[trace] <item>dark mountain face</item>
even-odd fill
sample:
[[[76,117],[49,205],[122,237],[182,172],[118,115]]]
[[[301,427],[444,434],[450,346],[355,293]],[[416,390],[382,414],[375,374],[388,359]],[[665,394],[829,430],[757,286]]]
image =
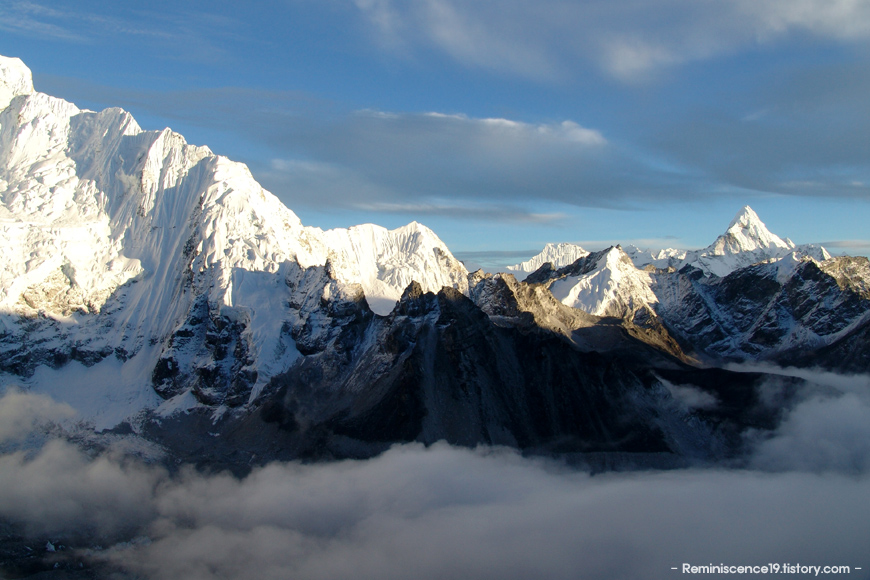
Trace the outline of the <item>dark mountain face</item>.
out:
[[[559,441],[574,449],[654,451],[666,450],[661,437],[630,411],[628,393],[643,393],[643,381],[615,359],[596,353],[580,353],[568,342],[548,332],[522,332],[515,328],[498,327],[464,295],[446,289],[437,294],[422,294],[412,286],[392,316],[377,325],[375,350],[361,353],[361,360],[377,360],[387,354],[381,345],[392,345],[391,361],[378,373],[358,373],[351,369],[349,380],[341,385],[349,391],[368,389],[365,395],[357,398],[330,420],[336,432],[359,439],[387,441],[419,439],[427,443],[443,439],[461,445],[498,444],[524,448],[546,446]]]
[[[245,320],[225,321],[210,315],[206,304],[194,308],[188,322],[177,332],[154,374],[155,388],[167,398],[188,387],[206,408],[148,423],[145,433],[186,459],[239,469],[275,458],[371,457],[397,442],[504,445],[535,453],[576,458],[632,457],[626,464],[672,465],[740,457],[746,429],[774,429],[785,401],[772,406],[764,402],[759,386],[770,380],[766,375],[697,367],[692,355],[712,360],[756,360],[765,357],[782,362],[866,370],[867,323],[859,323],[867,310],[867,290],[862,286],[864,262],[842,261],[823,264],[803,261],[784,277],[773,264],[758,264],[720,279],[700,276],[691,268],[657,276],[658,313],[646,308],[619,318],[597,317],[559,303],[542,283],[519,283],[510,275],[471,275],[470,297],[450,288],[431,294],[413,282],[389,316],[374,315],[359,287],[337,283],[326,266],[286,271],[287,313],[284,331],[302,356],[285,372],[274,377],[254,401],[245,405],[256,377],[246,375]],[[716,403],[699,407],[687,406],[674,395],[671,384],[702,394]],[[179,354],[179,359],[206,361],[202,370],[174,370],[172,353],[179,349],[196,350],[198,356]],[[807,337],[841,336],[822,348],[811,349]],[[212,412],[219,404],[237,409],[215,421]]]
[[[738,270],[723,278],[705,278],[689,266],[677,273],[657,276],[657,294],[662,298],[657,310],[665,325],[687,350],[711,362],[722,361],[766,360],[803,366],[819,366],[836,371],[867,372],[870,368],[861,346],[870,310],[870,295],[866,287],[867,258],[835,258],[821,263],[809,260],[795,264],[793,271],[781,272],[781,263],[762,263]]]
[[[453,288],[425,294],[416,283],[410,285],[393,312],[387,317],[374,316],[362,296],[350,294],[325,302],[290,331],[304,356],[287,372],[273,379],[254,405],[215,423],[204,409],[149,424],[147,433],[187,459],[233,467],[275,458],[368,457],[396,442],[420,441],[427,444],[442,440],[458,445],[506,445],[534,453],[588,458],[599,455],[646,457],[645,464],[671,465],[692,461],[710,461],[740,454],[742,429],[773,424],[776,410],[760,410],[755,386],[761,376],[692,368],[673,344],[627,320],[600,319],[559,304],[540,286],[520,284],[510,276],[480,280],[473,293],[479,305]],[[715,410],[699,411],[676,402],[660,378],[707,392],[728,404]],[[728,383],[740,386],[737,395],[725,391]]]

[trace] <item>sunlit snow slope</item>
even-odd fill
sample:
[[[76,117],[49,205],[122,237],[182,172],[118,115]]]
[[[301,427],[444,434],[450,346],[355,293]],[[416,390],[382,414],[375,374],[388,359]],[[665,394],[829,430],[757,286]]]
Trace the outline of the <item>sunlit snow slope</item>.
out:
[[[637,269],[622,249],[618,246],[589,256],[585,263],[578,261],[576,273],[570,272],[552,282],[549,287],[555,298],[564,304],[598,316],[622,316],[643,306],[658,302],[650,287],[651,278],[647,272]]]
[[[571,264],[577,260],[588,255],[590,253],[578,245],[567,243],[557,243],[559,244],[548,243],[541,252],[533,257],[529,260],[506,268],[509,272],[513,273],[518,281],[523,279],[546,263],[551,263],[554,268],[560,268]]]
[[[265,358],[274,354],[263,350],[276,344],[285,305],[281,292],[288,263],[306,268],[323,265],[335,283],[360,286],[374,313],[389,314],[407,284],[415,280],[428,292],[448,286],[467,293],[467,272],[432,231],[416,222],[392,231],[371,224],[329,231],[303,226],[297,216],[256,182],[246,166],[213,154],[208,148],[189,145],[176,132],[142,130],[128,112],[114,108],[95,113],[33,90],[30,70],[18,59],[0,58],[0,246],[0,333],[8,367],[38,344],[42,352],[62,352],[61,344],[71,345],[74,362],[90,351],[102,366],[107,353],[114,353],[120,367],[141,354],[153,364],[164,343],[190,313],[195,302],[205,297],[211,311],[243,320],[251,352]],[[141,368],[130,382],[146,382],[148,365],[139,360]],[[31,361],[22,374],[33,377],[46,370]],[[261,384],[269,375],[259,368]],[[280,289],[263,293],[264,285]],[[130,394],[139,388],[129,384]]]

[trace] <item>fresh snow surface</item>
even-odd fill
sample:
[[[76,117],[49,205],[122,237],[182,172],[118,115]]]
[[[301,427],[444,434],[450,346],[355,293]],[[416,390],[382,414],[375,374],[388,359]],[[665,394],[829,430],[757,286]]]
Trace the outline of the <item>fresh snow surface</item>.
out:
[[[328,249],[326,257],[330,259],[340,280],[361,283],[372,310],[379,314],[386,315],[392,310],[405,288],[413,281],[420,283],[424,290],[437,292],[444,286],[454,287],[467,294],[467,271],[433,232],[416,221],[391,231],[379,226],[366,224],[344,229],[329,230],[322,233],[323,242]]]
[[[636,268],[623,250],[617,246],[605,251],[592,269],[579,275],[565,277],[554,281],[549,288],[553,295],[564,304],[598,316],[621,316],[646,304],[656,303],[657,299],[650,286],[652,281],[649,273]]]
[[[578,259],[589,255],[589,252],[578,245],[567,243],[557,243],[559,244],[548,243],[541,252],[529,260],[506,268],[509,272],[513,273],[518,280],[523,280],[531,273],[535,271],[545,263],[549,262],[557,269],[572,264]]]
[[[140,356],[123,363],[114,357],[109,357],[88,368],[75,360],[57,369],[41,365],[32,376],[26,379],[0,373],[0,386],[4,390],[10,387],[19,388],[50,396],[55,401],[67,404],[76,410],[76,419],[89,424],[97,431],[111,428],[145,408],[154,408],[163,401],[150,386],[151,367],[147,364],[151,357]]]
[[[34,92],[31,72],[20,59],[0,56],[0,110],[5,109],[14,97],[20,95],[28,95]]]
[[[256,182],[246,166],[214,154],[206,147],[192,146],[172,130],[143,131],[130,114],[116,107],[95,113],[33,90],[30,71],[20,60],[0,57],[0,247],[0,329],[14,332],[24,318],[42,320],[49,339],[91,350],[123,350],[128,359],[122,366],[152,366],[161,353],[147,345],[162,344],[182,324],[196,299],[205,295],[211,310],[247,323],[246,339],[261,362],[259,383],[284,370],[299,356],[281,326],[287,315],[287,276],[290,266],[324,266],[340,284],[360,286],[375,313],[388,315],[411,280],[434,293],[446,285],[467,293],[467,271],[431,230],[415,222],[391,231],[371,224],[327,231],[302,225],[298,217]],[[149,406],[154,401],[125,397]]]

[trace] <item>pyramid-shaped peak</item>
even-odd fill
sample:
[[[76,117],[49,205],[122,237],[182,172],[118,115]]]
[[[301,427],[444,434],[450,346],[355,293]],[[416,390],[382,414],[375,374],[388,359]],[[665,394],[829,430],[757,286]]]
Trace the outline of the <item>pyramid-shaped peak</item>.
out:
[[[745,229],[753,226],[760,227],[766,230],[766,227],[754,210],[750,206],[746,205],[739,211],[729,225],[728,232],[735,228]]]
[[[794,250],[795,246],[790,240],[781,238],[770,232],[754,211],[748,206],[744,206],[736,215],[725,234],[721,235],[707,248],[686,254],[685,262],[722,278],[737,269],[769,259],[777,259]]]
[[[755,212],[747,205],[740,210],[730,224],[724,238],[720,237],[713,246],[719,246],[724,242],[728,247],[725,253],[741,253],[762,248],[790,248],[795,245],[788,240],[784,240],[772,233],[768,229]]]
[[[20,59],[2,56],[0,56],[0,111],[6,108],[14,97],[20,95],[28,95],[34,92],[32,80],[32,74],[30,70]]]
[[[794,244],[789,239],[783,239],[772,233],[753,210],[747,205],[740,210],[732,221],[725,235],[737,241],[736,250],[742,252],[756,248],[793,248]]]

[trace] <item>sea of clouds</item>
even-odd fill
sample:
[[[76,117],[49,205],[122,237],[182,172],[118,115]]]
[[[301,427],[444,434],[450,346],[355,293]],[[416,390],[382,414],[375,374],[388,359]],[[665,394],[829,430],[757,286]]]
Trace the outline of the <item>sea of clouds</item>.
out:
[[[765,367],[767,371],[807,380],[776,431],[747,433],[752,452],[745,467],[590,474],[549,460],[526,458],[509,449],[397,445],[374,459],[312,464],[274,462],[240,478],[226,473],[205,474],[187,466],[172,472],[117,451],[93,451],[69,441],[58,428],[75,411],[46,397],[10,390],[0,402],[0,517],[36,537],[89,537],[78,549],[82,561],[111,566],[148,579],[261,579],[538,578],[637,579],[676,578],[683,563],[743,565],[779,564],[850,565],[853,578],[870,578],[870,379]],[[781,404],[783,385],[772,378],[766,396],[769,404]]]

